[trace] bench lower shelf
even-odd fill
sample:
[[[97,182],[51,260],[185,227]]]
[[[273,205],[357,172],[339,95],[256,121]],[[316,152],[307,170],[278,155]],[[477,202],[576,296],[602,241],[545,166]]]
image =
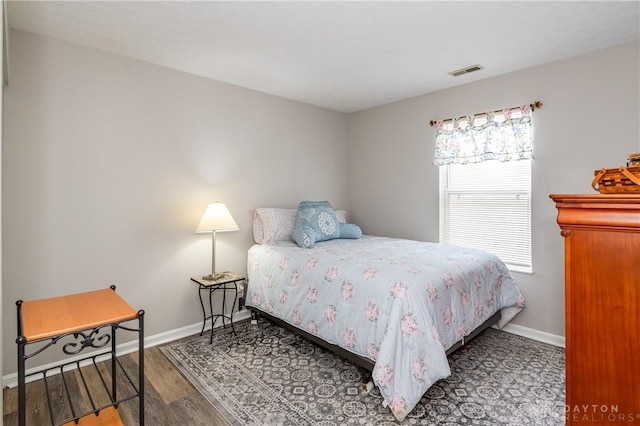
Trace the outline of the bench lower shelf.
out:
[[[63,426],[123,426],[123,423],[115,407],[109,407],[100,411],[99,415],[90,414],[79,419],[77,424],[73,421],[64,424]]]

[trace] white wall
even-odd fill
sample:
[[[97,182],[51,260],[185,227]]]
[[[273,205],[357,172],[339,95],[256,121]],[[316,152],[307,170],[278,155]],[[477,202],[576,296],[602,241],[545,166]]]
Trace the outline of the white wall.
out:
[[[8,40],[6,40],[5,25],[5,14],[6,4],[4,0],[1,2],[2,9],[0,13],[0,40],[2,41],[2,45],[0,57],[0,66],[2,77],[0,84],[0,242],[2,241],[2,146],[3,134],[2,130],[3,126],[3,102],[4,82],[9,79],[5,74],[5,55],[8,51],[4,48],[8,48]],[[0,307],[2,306],[3,281],[2,280],[2,247],[0,243]],[[4,398],[0,398],[0,413],[4,413],[3,403]],[[4,389],[3,379],[3,375],[0,373],[0,388]],[[3,365],[3,354],[1,349],[0,352],[0,366]],[[2,344],[3,340],[2,341],[3,331],[1,326],[0,329],[0,344]],[[0,424],[3,424],[3,420],[0,420]]]
[[[11,84],[4,92],[4,132],[2,155],[3,305],[3,375],[15,371],[15,300],[40,298],[114,285],[134,307],[147,310],[147,336],[199,322],[201,318],[196,292],[187,278],[210,271],[210,237],[192,233],[209,201],[225,201],[242,230],[219,235],[218,268],[245,272],[246,251],[251,244],[251,216],[257,206],[295,207],[300,199],[329,199],[336,207],[349,209],[351,220],[361,225],[366,233],[438,241],[438,171],[432,162],[435,134],[428,121],[542,100],[545,107],[534,113],[535,151],[533,182],[534,275],[514,274],[530,305],[514,322],[527,327],[563,336],[563,242],[555,222],[556,212],[548,193],[588,192],[594,169],[621,165],[627,155],[640,147],[638,42],[406,100],[348,116],[60,41],[19,31],[11,32]]]
[[[432,165],[436,129],[429,126],[429,121],[519,105],[539,100],[544,103],[543,109],[534,112],[534,159],[532,173],[532,191],[533,275],[514,273],[529,306],[514,320],[515,324],[564,337],[564,296],[563,241],[556,223],[556,208],[547,195],[554,193],[590,193],[594,169],[624,165],[628,153],[637,152],[640,145],[639,46],[637,42],[476,82],[372,109],[351,115],[349,123],[349,186],[351,198],[351,219],[360,225],[365,233],[409,238],[438,242],[438,168]]]
[[[146,334],[150,336],[202,321],[196,288],[188,277],[209,273],[211,266],[211,237],[193,233],[207,204],[217,200],[226,203],[241,231],[218,235],[217,268],[246,273],[246,252],[252,243],[251,225],[253,210],[261,206],[296,207],[301,199],[329,199],[336,208],[348,208],[347,186],[346,115],[179,72],[158,66],[24,32],[12,31],[10,58],[11,84],[5,91],[3,165],[2,169],[4,278],[3,301],[4,375],[16,371],[15,342],[15,301],[55,296],[117,285],[117,290],[134,308],[146,310]]]

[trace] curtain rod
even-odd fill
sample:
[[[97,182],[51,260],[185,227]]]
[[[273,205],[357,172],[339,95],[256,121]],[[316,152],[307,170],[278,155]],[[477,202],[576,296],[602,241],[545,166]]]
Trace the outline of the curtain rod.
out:
[[[532,103],[531,102],[530,106],[533,112],[536,109],[541,109],[542,105],[544,104],[540,101],[536,101]],[[489,112],[478,113],[473,115],[473,117],[484,115],[490,113],[500,113],[504,111],[504,109],[500,109],[502,110],[497,110]],[[452,121],[455,119],[453,118],[448,118],[440,121],[444,122],[442,123]],[[429,125],[433,126],[439,122],[437,121],[431,120]],[[467,117],[465,116],[460,116],[462,117],[458,117],[458,119]],[[519,107],[513,107],[509,109],[515,109],[520,107],[518,106]]]

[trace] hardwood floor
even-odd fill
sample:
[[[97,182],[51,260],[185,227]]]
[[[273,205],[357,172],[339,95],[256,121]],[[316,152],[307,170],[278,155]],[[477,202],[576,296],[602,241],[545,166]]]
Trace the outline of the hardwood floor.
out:
[[[145,349],[145,424],[154,426],[189,425],[230,425],[211,405],[182,375],[157,347]],[[44,381],[38,380],[27,385],[27,425],[38,426],[50,424],[48,404],[42,393]],[[17,426],[17,388],[3,389],[4,407],[3,421],[5,426]],[[118,411],[125,426],[138,425],[138,398],[119,404]],[[77,370],[66,374],[67,382],[73,400],[85,400],[85,397],[80,375]],[[120,361],[126,370],[135,371],[137,367],[137,353],[120,356]],[[55,413],[61,410],[68,410],[68,405],[62,397],[62,392],[55,392],[51,402]],[[100,381],[97,374],[88,367],[81,369],[88,383]],[[60,388],[64,385],[59,375],[48,379],[49,388]],[[99,404],[107,398],[106,394],[97,393],[95,402]],[[108,372],[105,365],[100,365],[100,368]],[[122,391],[126,396],[126,387]],[[60,397],[57,402],[55,396]]]

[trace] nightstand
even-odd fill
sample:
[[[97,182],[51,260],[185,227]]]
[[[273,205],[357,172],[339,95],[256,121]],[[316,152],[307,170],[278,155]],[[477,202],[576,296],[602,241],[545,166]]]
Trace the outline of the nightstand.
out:
[[[123,425],[116,409],[118,405],[137,397],[139,401],[138,413],[140,426],[144,424],[144,310],[136,311],[115,292],[115,286],[105,289],[30,301],[17,300],[18,335],[16,342],[18,346],[18,426],[27,425],[26,397],[47,400],[51,425],[97,424],[96,421],[108,419],[115,424]],[[128,331],[137,334],[138,345],[137,384],[132,370],[127,371],[116,355],[117,332]],[[26,370],[26,362],[49,348],[59,348],[64,354],[74,357],[63,364],[49,367],[36,372]],[[82,377],[82,382],[78,381],[75,387],[85,399],[72,397],[64,377],[75,368]],[[86,381],[80,368],[83,363],[93,364],[96,368],[93,381]],[[37,389],[26,392],[26,380],[43,380],[42,390],[46,395],[39,394]],[[59,373],[64,383],[64,387],[51,386],[46,380]],[[54,400],[63,404],[64,410],[54,410],[51,405]],[[105,358],[105,371],[99,370],[95,364]],[[79,354],[86,349],[92,351],[80,360]],[[138,325],[124,325],[137,320]],[[91,385],[101,382],[104,387]]]
[[[224,328],[226,328],[227,320],[230,325],[234,334],[237,335],[233,325],[233,314],[238,304],[238,310],[242,309],[242,302],[244,295],[244,285],[246,278],[235,273],[226,271],[222,273],[222,277],[216,280],[208,280],[203,277],[192,277],[191,281],[199,285],[198,293],[203,315],[203,324],[200,336],[204,333],[207,320],[211,319],[211,331],[210,344],[213,340],[213,331],[215,324],[220,317]],[[214,293],[218,291],[222,291],[222,309],[220,314],[214,314],[212,301]],[[227,303],[227,290],[233,290],[233,302],[230,314],[225,314]],[[208,316],[203,299],[203,292],[208,293],[209,314]]]

